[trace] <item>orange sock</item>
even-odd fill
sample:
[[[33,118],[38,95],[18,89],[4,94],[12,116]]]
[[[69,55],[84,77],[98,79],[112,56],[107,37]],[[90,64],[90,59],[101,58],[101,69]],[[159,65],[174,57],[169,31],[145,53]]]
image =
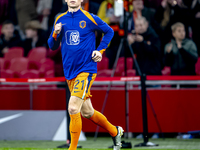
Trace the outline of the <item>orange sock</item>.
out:
[[[70,124],[70,129],[69,127],[70,131],[71,139],[71,143],[69,149],[70,150],[76,150],[78,143],[79,138],[82,128],[82,122],[80,112],[79,113],[71,115],[70,116],[71,119]]]
[[[100,126],[109,132],[109,134],[113,137],[115,137],[116,136],[118,132],[116,127],[110,123],[104,115],[99,112],[95,110],[94,109],[94,113],[92,117],[90,118],[88,118],[96,124]]]

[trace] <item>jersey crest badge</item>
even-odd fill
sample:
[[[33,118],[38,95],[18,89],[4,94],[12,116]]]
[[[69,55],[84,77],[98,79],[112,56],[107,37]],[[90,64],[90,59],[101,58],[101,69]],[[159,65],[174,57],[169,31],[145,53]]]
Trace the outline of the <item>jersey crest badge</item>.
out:
[[[66,43],[69,45],[78,45],[80,42],[80,35],[78,31],[76,30],[69,30],[65,33],[66,39]]]
[[[80,28],[84,29],[86,26],[86,21],[80,21],[79,24]]]

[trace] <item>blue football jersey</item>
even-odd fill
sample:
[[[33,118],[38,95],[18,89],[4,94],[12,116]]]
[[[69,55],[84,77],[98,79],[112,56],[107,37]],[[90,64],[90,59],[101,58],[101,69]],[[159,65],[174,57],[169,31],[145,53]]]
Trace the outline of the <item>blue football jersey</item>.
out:
[[[62,29],[60,34],[55,34],[53,29],[51,34],[48,40],[49,47],[53,50],[55,50],[59,47],[61,42],[61,48],[63,65],[65,77],[68,80],[75,78],[79,73],[84,72],[93,73],[97,73],[97,63],[93,61],[92,57],[92,53],[96,47],[95,40],[96,42],[95,35],[95,31],[98,30],[104,33],[104,35],[100,44],[96,50],[100,51],[102,53],[106,49],[112,38],[114,34],[112,28],[99,18],[99,17],[81,9],[76,12],[66,12],[57,16],[54,26],[58,23],[62,23]]]

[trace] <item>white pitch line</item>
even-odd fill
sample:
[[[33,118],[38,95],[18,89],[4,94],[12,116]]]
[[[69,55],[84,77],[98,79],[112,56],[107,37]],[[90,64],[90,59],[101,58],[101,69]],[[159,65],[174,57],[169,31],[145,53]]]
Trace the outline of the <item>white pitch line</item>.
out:
[[[22,116],[23,114],[24,113],[20,113],[18,114],[17,114],[10,116],[2,118],[0,118],[0,124],[4,123],[17,118]]]

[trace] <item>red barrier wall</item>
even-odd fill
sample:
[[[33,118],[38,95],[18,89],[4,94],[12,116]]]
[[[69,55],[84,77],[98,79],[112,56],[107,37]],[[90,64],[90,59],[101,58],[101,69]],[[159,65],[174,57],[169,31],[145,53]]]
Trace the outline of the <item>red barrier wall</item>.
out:
[[[200,130],[200,112],[199,108],[200,104],[200,90],[180,89],[182,90],[148,90],[154,108],[161,126],[163,132],[185,132],[193,130]],[[66,108],[65,95],[65,90],[33,90],[33,110],[63,110]],[[29,90],[0,90],[0,110],[30,110],[30,94]],[[116,91],[112,90],[109,95],[106,107],[104,113],[110,122],[116,125],[120,125],[125,128],[125,95],[124,91]],[[140,90],[131,90],[129,93],[129,102],[130,116],[129,125],[130,127],[129,132],[142,132],[142,125],[141,94]],[[93,105],[96,110],[101,111],[102,106],[106,91],[102,91],[92,90],[92,101]],[[147,103],[148,108],[148,114],[149,132],[159,132],[157,125],[150,106],[148,101]],[[87,119],[83,119],[83,132],[95,132],[97,126]],[[102,128],[100,131],[104,131]]]
[[[154,108],[163,132],[185,132],[195,130],[200,130],[200,114],[199,105],[200,107],[200,90],[148,90]],[[110,122],[116,125],[121,125],[125,128],[125,95],[124,91],[111,91],[109,97],[105,110],[105,114]],[[142,119],[141,92],[138,90],[133,90],[129,92],[129,116],[130,116],[129,120],[130,132],[143,132],[142,125]],[[101,110],[102,105],[104,97],[106,92],[104,91],[92,91],[93,99],[92,101],[94,106],[97,110]],[[159,132],[152,110],[148,101],[147,103],[149,132]],[[83,119],[83,128],[85,132],[95,132],[96,126],[92,124],[89,124],[89,120]]]
[[[66,94],[65,90],[61,89],[59,90],[34,90],[33,93],[33,109],[36,110],[66,110]]]
[[[0,110],[26,110],[30,108],[30,94],[29,90],[0,90]]]

